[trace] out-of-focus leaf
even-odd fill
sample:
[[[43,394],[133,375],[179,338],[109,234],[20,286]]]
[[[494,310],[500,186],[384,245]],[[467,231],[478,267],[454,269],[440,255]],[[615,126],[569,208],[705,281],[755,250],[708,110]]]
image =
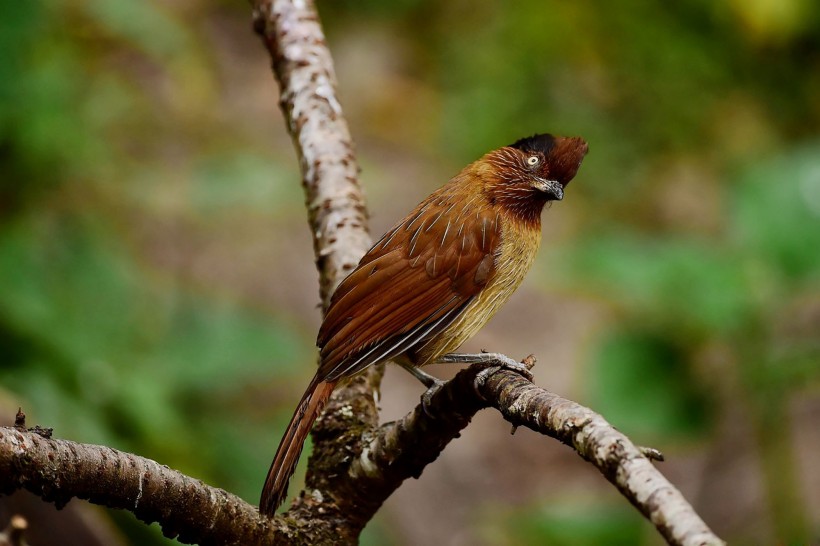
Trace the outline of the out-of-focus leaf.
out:
[[[604,544],[615,546],[634,546],[642,543],[642,539],[647,525],[635,512],[622,504],[609,504],[599,501],[587,501],[563,498],[560,502],[537,509],[524,510],[501,519],[497,527],[485,525],[484,535],[488,536],[488,542],[500,546],[518,546],[547,544],[557,546],[596,546]]]
[[[210,214],[216,211],[237,210],[247,211],[256,209],[261,213],[269,211],[285,198],[293,198],[300,192],[298,183],[300,175],[295,169],[287,168],[256,155],[240,152],[235,154],[215,154],[203,159],[202,163],[197,166],[195,176],[197,181],[192,197],[194,209],[200,212]]]
[[[202,392],[231,393],[296,368],[310,358],[305,354],[310,345],[302,342],[284,323],[218,299],[208,302],[175,289],[171,283],[159,283],[113,246],[104,231],[76,218],[51,217],[21,218],[15,228],[0,232],[0,306],[3,310],[4,339],[14,348],[0,366],[15,370],[8,384],[47,413],[70,415],[61,433],[81,440],[106,442],[124,447],[121,441],[111,441],[112,436],[143,447],[143,453],[164,453],[170,460],[189,452],[198,427],[207,423],[195,420],[202,410],[182,404]],[[104,421],[112,434],[97,436]],[[98,428],[90,432],[92,420]],[[80,415],[94,417],[86,422]]]
[[[87,14],[97,20],[102,27],[125,38],[130,42],[138,45],[153,56],[159,59],[185,51],[191,45],[186,43],[187,29],[166,11],[161,4],[150,2],[134,2],[127,0],[93,0],[86,3]]]
[[[797,280],[814,279],[820,282],[820,188],[820,141],[815,141],[801,149],[764,163],[753,165],[743,172],[735,188],[732,203],[732,215],[734,235],[738,243],[742,244],[750,259],[761,261],[758,265]]]
[[[630,312],[642,315],[647,321],[689,334],[706,335],[735,332],[742,327],[755,302],[751,283],[739,263],[736,251],[703,241],[674,238],[652,238],[641,234],[624,232],[594,236],[575,243],[559,264],[568,264],[568,274],[587,290],[592,290],[617,303]]]
[[[662,437],[702,433],[710,421],[710,406],[701,386],[697,383],[690,373],[687,351],[674,346],[661,336],[643,332],[622,332],[613,333],[598,344],[588,376],[592,392],[593,406],[617,427],[629,435]]]
[[[8,116],[19,103],[18,101],[22,98],[18,92],[17,85],[26,65],[28,49],[34,41],[33,36],[42,22],[44,8],[42,4],[36,3],[19,3],[12,0],[0,0],[0,12],[4,13],[0,21],[0,49],[3,53],[3,61],[0,65],[0,128],[2,128]]]

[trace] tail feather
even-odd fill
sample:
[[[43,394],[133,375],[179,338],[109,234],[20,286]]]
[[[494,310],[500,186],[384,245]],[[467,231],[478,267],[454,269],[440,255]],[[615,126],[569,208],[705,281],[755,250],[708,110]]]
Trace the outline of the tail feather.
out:
[[[273,516],[276,510],[280,506],[287,494],[288,483],[296,467],[306,438],[334,389],[336,382],[328,382],[314,378],[304,394],[292,418],[280,443],[268,473],[263,489],[260,502],[260,512],[269,516]]]

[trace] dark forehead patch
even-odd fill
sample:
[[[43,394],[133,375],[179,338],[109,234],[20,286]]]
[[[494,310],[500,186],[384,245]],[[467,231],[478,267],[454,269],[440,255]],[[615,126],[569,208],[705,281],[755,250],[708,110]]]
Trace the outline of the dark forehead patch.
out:
[[[555,140],[552,134],[537,134],[532,136],[520,139],[509,146],[515,148],[516,148],[526,153],[539,152],[546,156],[552,149],[555,145]]]

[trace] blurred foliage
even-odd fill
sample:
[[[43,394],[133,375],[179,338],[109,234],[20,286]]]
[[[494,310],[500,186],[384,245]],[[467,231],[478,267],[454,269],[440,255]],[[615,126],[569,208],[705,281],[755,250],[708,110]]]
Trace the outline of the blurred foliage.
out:
[[[85,2],[23,3],[3,2],[0,36],[5,61],[0,64],[0,334],[2,388],[24,407],[32,421],[54,427],[60,437],[103,444],[148,456],[254,501],[269,455],[246,439],[271,426],[271,418],[254,403],[265,396],[263,386],[289,373],[296,374],[313,359],[309,333],[301,331],[289,318],[252,304],[238,292],[199,284],[156,265],[165,244],[176,257],[174,234],[154,236],[149,228],[157,223],[180,230],[220,230],[240,222],[249,223],[288,206],[276,203],[286,194],[298,200],[299,184],[270,184],[271,179],[299,180],[287,150],[282,151],[289,164],[278,165],[251,137],[222,124],[209,93],[217,84],[202,34],[197,35],[180,12],[159,4],[109,0]],[[165,543],[156,526],[149,529],[129,515],[116,516],[136,544]]]
[[[630,507],[623,504],[613,505],[595,500],[571,499],[562,499],[562,503],[534,508],[530,507],[514,511],[499,510],[501,517],[496,516],[494,525],[484,527],[483,532],[487,537],[487,542],[496,546],[522,546],[548,544],[555,546],[595,546],[604,544],[614,546],[630,546],[641,543],[642,537],[646,532],[649,524],[631,516]]]
[[[618,330],[600,344],[590,374],[595,408],[628,434],[636,438],[646,438],[660,434],[669,435],[693,433],[699,432],[710,423],[708,401],[691,376],[686,359],[686,351],[671,344],[664,336],[647,332]]]
[[[776,158],[761,161],[738,172],[737,182],[726,187],[723,234],[707,239],[695,236],[653,235],[629,231],[600,234],[575,242],[560,262],[568,264],[568,275],[586,288],[607,295],[623,315],[620,328],[611,331],[597,358],[596,380],[601,397],[615,396],[614,385],[620,385],[620,403],[638,411],[643,405],[635,401],[634,386],[642,377],[653,397],[676,407],[683,389],[689,389],[694,378],[675,377],[672,371],[697,360],[697,351],[710,344],[727,345],[742,364],[737,370],[752,389],[800,389],[820,376],[820,340],[817,334],[817,290],[820,273],[820,207],[816,206],[820,189],[820,141]],[[658,431],[675,432],[671,423],[659,423]],[[635,415],[635,424],[647,425],[646,416]],[[668,373],[653,373],[652,366],[663,366]],[[700,413],[694,406],[685,412],[694,418]],[[631,378],[621,377],[613,368],[629,373]],[[673,412],[671,406],[659,413]]]
[[[339,71],[344,100],[359,141],[380,142],[454,170],[486,150],[539,130],[584,135],[592,150],[566,204],[568,228],[549,239],[550,280],[605,309],[610,318],[586,351],[589,358],[579,369],[593,406],[626,432],[648,440],[708,441],[729,406],[740,403],[755,425],[775,534],[783,541],[804,542],[811,532],[793,465],[787,404],[796,395],[819,387],[820,338],[820,5],[809,0],[564,2],[339,1],[320,4],[331,46],[353,72]],[[248,6],[223,2],[135,2],[131,0],[60,0],[47,3],[0,1],[0,256],[0,386],[61,436],[134,450],[254,500],[271,451],[246,440],[260,430],[280,430],[292,394],[282,377],[308,373],[313,332],[262,295],[252,273],[229,271],[240,247],[251,253],[280,243],[275,234],[303,223],[295,160],[277,120],[244,109],[249,101],[273,105],[275,94],[265,52],[250,32]],[[570,505],[488,517],[487,528],[514,529],[508,543],[631,544],[642,542],[642,522],[628,506],[574,509]],[[258,66],[265,92],[255,94],[240,70],[242,65]],[[163,540],[133,522],[125,523],[135,544]],[[392,535],[379,522],[368,528],[364,543],[387,543]],[[364,164],[387,171],[382,159],[362,145]]]

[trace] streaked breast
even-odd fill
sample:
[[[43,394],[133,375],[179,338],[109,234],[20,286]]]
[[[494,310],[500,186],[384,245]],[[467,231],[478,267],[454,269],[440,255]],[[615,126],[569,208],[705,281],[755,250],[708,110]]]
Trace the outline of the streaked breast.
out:
[[[495,271],[485,287],[470,303],[456,320],[434,338],[416,357],[416,365],[424,365],[432,362],[442,355],[452,352],[484,326],[510,297],[520,285],[533,263],[539,247],[541,238],[540,221],[536,225],[531,222],[522,222],[510,216],[502,216],[501,242],[496,253]]]

